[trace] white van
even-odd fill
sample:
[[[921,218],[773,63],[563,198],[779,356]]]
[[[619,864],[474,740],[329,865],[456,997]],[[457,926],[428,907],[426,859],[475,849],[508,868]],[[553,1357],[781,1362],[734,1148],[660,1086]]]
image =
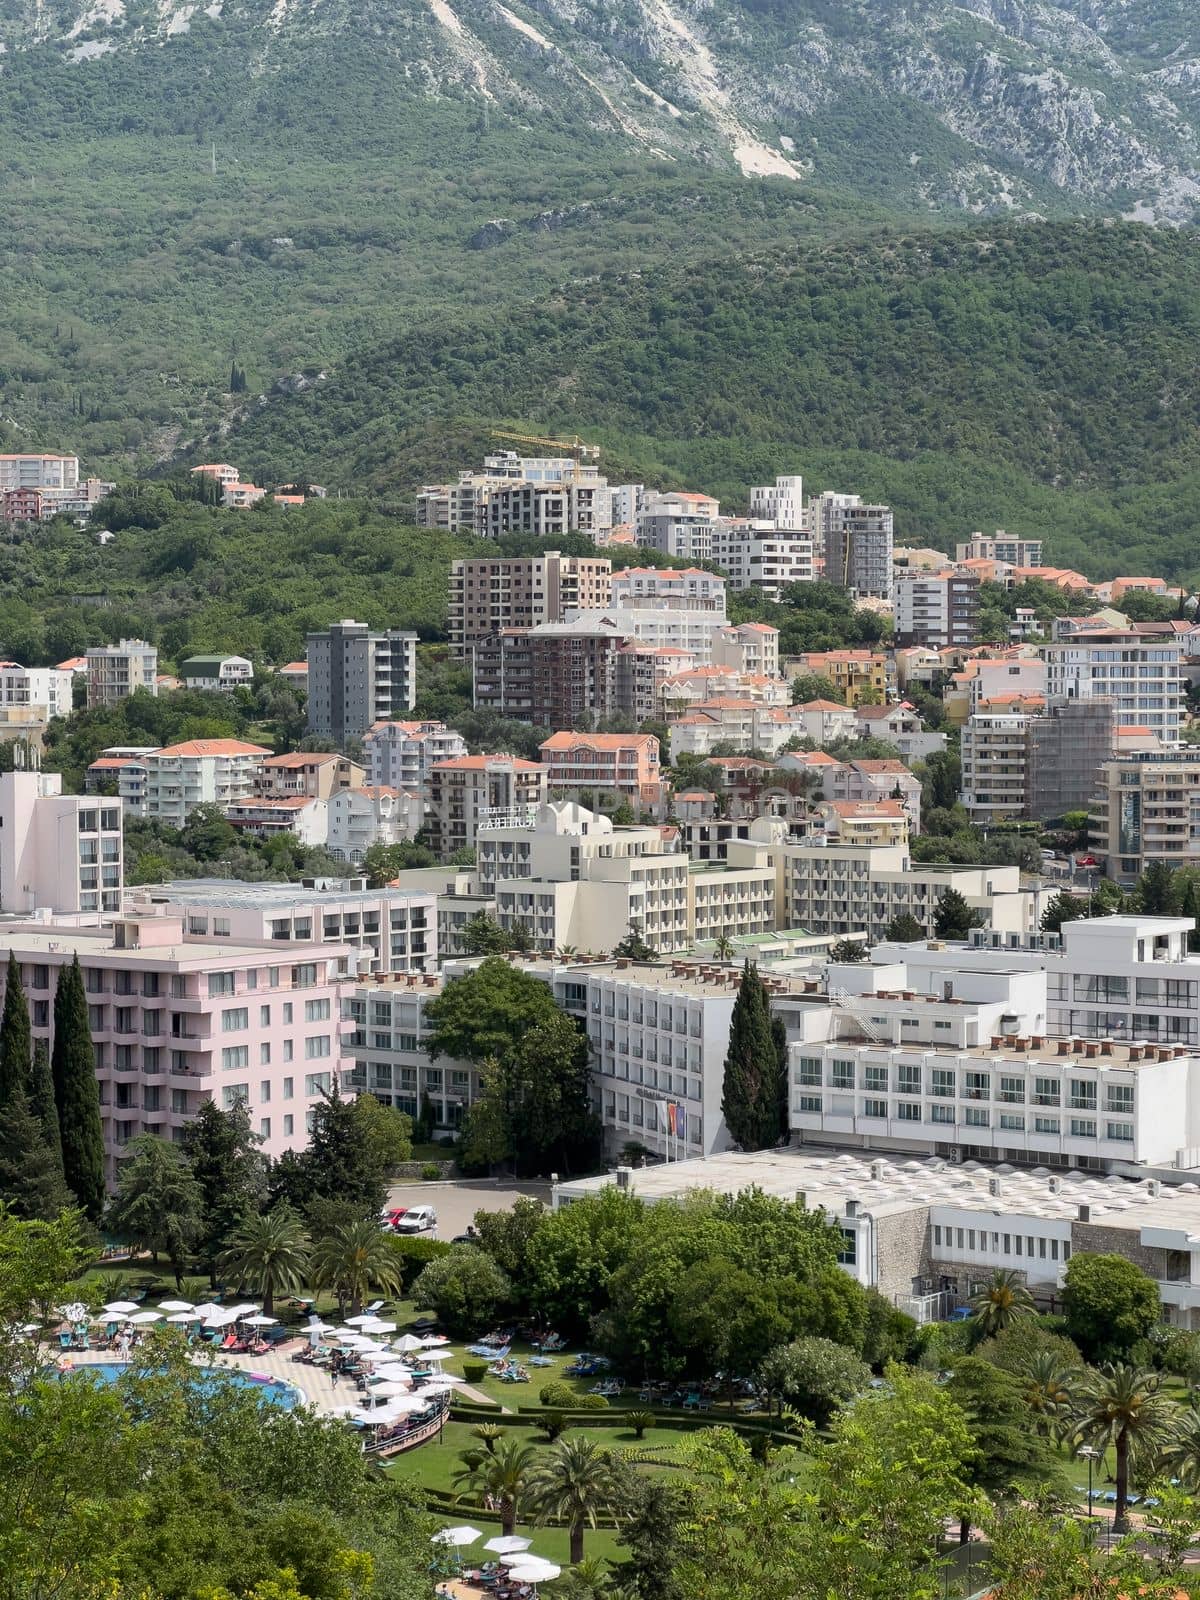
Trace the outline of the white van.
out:
[[[407,1235],[436,1230],[437,1216],[434,1207],[426,1205],[419,1205],[405,1210],[403,1215],[397,1219],[393,1225],[393,1231],[398,1234]]]

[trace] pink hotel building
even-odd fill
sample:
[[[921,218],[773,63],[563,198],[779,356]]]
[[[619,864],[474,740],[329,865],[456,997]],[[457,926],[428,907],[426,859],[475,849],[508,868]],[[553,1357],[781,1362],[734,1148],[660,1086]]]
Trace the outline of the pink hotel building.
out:
[[[244,1099],[266,1155],[273,1158],[307,1143],[309,1116],[339,1069],[342,1039],[354,1032],[354,1020],[341,1018],[341,996],[360,959],[350,944],[292,942],[284,946],[202,942],[187,936],[181,915],[121,916],[105,927],[77,928],[45,923],[5,923],[5,942],[16,954],[29,1004],[34,1037],[52,1040],[53,1000],[59,969],[78,954],[88,1000],[110,1181],[128,1141],[142,1132],[176,1140],[207,1098],[224,1108]]]

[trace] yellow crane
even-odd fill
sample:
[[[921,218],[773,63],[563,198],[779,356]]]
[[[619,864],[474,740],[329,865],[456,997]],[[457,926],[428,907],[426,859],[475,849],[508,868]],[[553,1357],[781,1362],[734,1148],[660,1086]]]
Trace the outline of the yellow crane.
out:
[[[566,439],[529,435],[511,431],[493,429],[491,437],[519,444],[547,447],[571,456],[575,464],[574,480],[578,483],[581,460],[598,459],[601,447],[586,442],[578,436]]]

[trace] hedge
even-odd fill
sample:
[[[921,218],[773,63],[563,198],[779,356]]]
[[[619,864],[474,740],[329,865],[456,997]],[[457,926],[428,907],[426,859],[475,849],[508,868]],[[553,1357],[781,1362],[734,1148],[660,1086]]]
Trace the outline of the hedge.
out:
[[[764,1420],[714,1413],[700,1414],[675,1410],[655,1410],[645,1407],[653,1412],[653,1428],[691,1431],[718,1426],[726,1426],[747,1437],[766,1435],[779,1444],[791,1444],[802,1448],[806,1441],[800,1436],[783,1430],[777,1425]],[[525,1406],[506,1412],[457,1400],[450,1405],[450,1420],[465,1423],[491,1422],[501,1426],[537,1426],[546,1414],[541,1406]],[[622,1409],[610,1408],[606,1411],[556,1408],[570,1426],[618,1429],[624,1426]]]
[[[449,1252],[452,1247],[449,1242],[417,1236],[393,1235],[390,1241],[393,1253],[402,1260],[415,1262],[423,1265]]]

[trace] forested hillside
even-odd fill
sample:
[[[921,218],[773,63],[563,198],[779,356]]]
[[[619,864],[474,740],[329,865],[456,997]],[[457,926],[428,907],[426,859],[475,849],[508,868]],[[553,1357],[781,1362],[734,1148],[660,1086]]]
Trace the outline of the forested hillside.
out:
[[[944,546],[989,523],[1046,536],[1051,559],[1103,576],[1125,571],[1200,571],[1191,505],[1200,475],[1200,379],[1193,354],[1200,323],[1200,255],[1193,237],[1130,225],[990,225],[951,234],[896,235],[628,275],[610,273],[532,304],[519,320],[465,317],[362,353],[320,386],[248,408],[225,447],[266,478],[288,479],[303,472],[404,497],[415,483],[471,462],[497,424],[580,431],[603,442],[609,477],[685,478],[739,506],[749,485],[777,471],[803,471],[812,483],[880,495],[896,504],[898,538]]]

